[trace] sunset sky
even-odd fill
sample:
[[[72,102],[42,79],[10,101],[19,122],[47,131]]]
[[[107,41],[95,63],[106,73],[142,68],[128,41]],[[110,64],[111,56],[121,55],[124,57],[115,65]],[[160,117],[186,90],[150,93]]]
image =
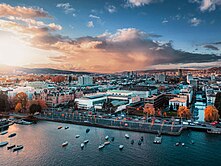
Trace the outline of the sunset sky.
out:
[[[221,0],[74,0],[70,1],[56,0],[0,0],[0,64],[15,66],[36,67],[48,67],[60,69],[99,72],[112,72],[130,70],[156,69],[163,68],[179,68],[188,67],[192,68],[203,67],[220,66],[221,62]]]

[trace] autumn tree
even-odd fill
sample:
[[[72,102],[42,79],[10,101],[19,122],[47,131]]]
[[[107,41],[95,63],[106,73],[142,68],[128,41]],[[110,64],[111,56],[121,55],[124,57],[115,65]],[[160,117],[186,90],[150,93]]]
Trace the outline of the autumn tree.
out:
[[[205,108],[204,115],[204,120],[208,122],[216,121],[220,118],[219,117],[218,111],[215,106],[210,106],[212,105],[208,106]]]
[[[15,107],[15,111],[18,112],[20,112],[22,109],[22,104],[21,103],[17,103]]]
[[[148,118],[149,114],[151,116],[155,115],[155,108],[150,106],[147,104],[145,104],[143,112],[147,115]]]
[[[191,116],[190,110],[185,106],[180,106],[178,109],[177,113],[178,117],[183,118],[189,119]]]
[[[27,101],[28,103],[28,98],[27,94],[23,92],[20,92],[17,94],[16,95],[14,98],[15,105],[16,107],[19,102],[21,105],[21,109],[26,109]]]

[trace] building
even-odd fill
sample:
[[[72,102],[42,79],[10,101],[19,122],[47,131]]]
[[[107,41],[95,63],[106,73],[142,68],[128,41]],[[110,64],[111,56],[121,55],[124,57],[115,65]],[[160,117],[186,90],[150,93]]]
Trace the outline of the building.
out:
[[[190,85],[190,81],[193,80],[193,77],[191,73],[188,73],[187,76],[187,83],[189,83]]]
[[[177,109],[181,106],[186,106],[187,108],[188,104],[187,106],[188,102],[188,97],[184,95],[180,95],[182,96],[174,97],[174,98],[169,100],[169,105],[172,109],[173,107],[173,110],[179,110]]]
[[[168,97],[164,94],[159,94],[157,95],[152,95],[152,96],[145,99],[145,104],[152,104],[155,109],[159,109],[165,107],[167,104],[168,106]]]
[[[93,85],[93,77],[92,77],[86,75],[78,77],[78,83],[80,86],[84,86]]]
[[[166,77],[165,74],[161,74],[163,73],[159,74],[156,74],[155,77],[155,81],[158,82],[162,83],[165,82]]]
[[[182,77],[182,69],[178,69],[178,77]]]

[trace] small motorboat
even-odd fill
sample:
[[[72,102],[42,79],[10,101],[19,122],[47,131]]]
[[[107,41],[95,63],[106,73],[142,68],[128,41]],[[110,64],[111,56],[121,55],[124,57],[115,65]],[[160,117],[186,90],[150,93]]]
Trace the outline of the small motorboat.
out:
[[[112,143],[113,142],[115,138],[113,136],[111,139]]]
[[[181,144],[178,142],[174,145],[179,146]]]
[[[9,135],[8,138],[12,138],[12,137],[16,136],[16,133],[13,133]]]
[[[133,145],[134,144],[134,140],[131,140],[131,144]]]
[[[85,139],[84,144],[86,144],[90,141],[88,140],[86,140]]]
[[[106,135],[105,140],[108,140],[109,138],[109,136],[107,136]]]
[[[110,143],[110,141],[106,141],[105,143],[104,141],[104,145],[109,145]]]
[[[99,149],[103,149],[105,146],[105,144],[100,144],[98,148]]]
[[[141,145],[142,143],[140,139],[138,142],[138,145]]]
[[[87,134],[90,130],[88,127],[86,130],[86,132]]]
[[[77,138],[78,138],[81,136],[79,135],[74,136]]]
[[[127,134],[125,134],[126,139],[129,139],[129,135]]]
[[[143,137],[142,135],[140,139],[142,142],[144,138]]]
[[[13,152],[23,149],[23,145],[17,145],[13,150]]]
[[[7,145],[9,143],[6,141],[4,142],[0,142],[0,147],[3,147]]]
[[[191,139],[191,144],[192,144],[196,143],[192,140]]]
[[[67,140],[66,142],[62,143],[62,147],[64,147],[68,145],[68,144]]]
[[[119,149],[122,150],[124,147],[124,145],[119,145]]]
[[[156,144],[161,144],[162,142],[162,136],[161,135],[157,135],[154,140],[153,143]]]
[[[183,146],[185,146],[185,143],[180,144]]]
[[[85,144],[83,143],[81,143],[81,148],[83,149]]]
[[[66,125],[65,130],[70,128],[67,126]]]
[[[17,145],[11,145],[7,147],[8,150],[12,149]]]
[[[0,133],[0,135],[4,135],[8,133],[8,131],[4,131]]]
[[[58,126],[57,130],[58,129],[62,129],[62,126]]]

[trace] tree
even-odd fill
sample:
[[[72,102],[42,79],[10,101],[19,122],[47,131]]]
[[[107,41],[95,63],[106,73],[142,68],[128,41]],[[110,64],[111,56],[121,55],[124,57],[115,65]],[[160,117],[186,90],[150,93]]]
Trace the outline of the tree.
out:
[[[41,109],[46,109],[47,107],[46,103],[44,103],[46,102],[40,99],[36,100],[33,100],[29,101],[27,105],[29,106],[27,106],[30,113],[33,114],[36,112],[40,112],[43,110]]]
[[[150,115],[152,116],[155,115],[155,108],[153,107],[151,107],[147,104],[145,104],[143,112],[146,113],[147,117]]]
[[[216,95],[216,97],[214,105],[219,112],[219,115],[221,115],[221,92],[218,92]]]
[[[0,92],[0,112],[6,112],[10,110],[10,105],[8,100],[8,96],[7,95]]]
[[[189,119],[191,115],[190,110],[185,106],[180,106],[178,109],[177,114],[180,118],[184,118]]]
[[[26,109],[26,105],[27,105],[28,98],[27,94],[23,92],[20,92],[17,94],[16,95],[14,98],[15,105],[17,105],[19,102],[21,104],[21,108],[24,109]]]
[[[20,112],[22,109],[22,104],[21,103],[17,103],[15,107],[15,111],[18,112]]]
[[[208,122],[216,121],[219,120],[219,116],[218,111],[215,106],[210,106],[212,105],[208,106],[205,108],[204,115],[204,120]]]

